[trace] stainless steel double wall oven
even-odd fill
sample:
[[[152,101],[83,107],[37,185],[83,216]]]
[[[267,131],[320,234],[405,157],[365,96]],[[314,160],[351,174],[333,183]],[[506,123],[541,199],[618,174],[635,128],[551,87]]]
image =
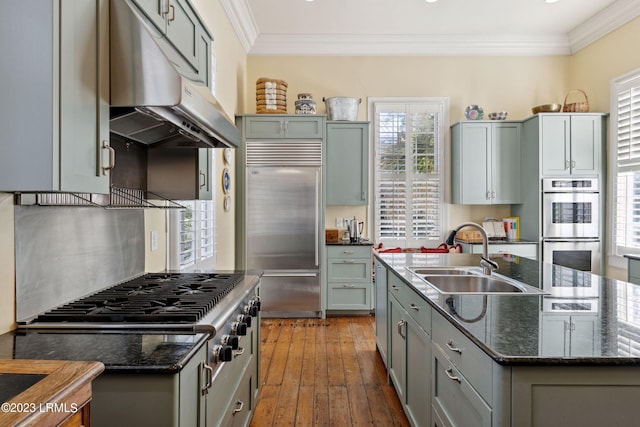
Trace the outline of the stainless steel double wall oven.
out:
[[[542,225],[543,261],[564,266],[579,270],[600,273],[601,268],[602,236],[600,212],[601,195],[598,178],[549,178],[542,181]]]

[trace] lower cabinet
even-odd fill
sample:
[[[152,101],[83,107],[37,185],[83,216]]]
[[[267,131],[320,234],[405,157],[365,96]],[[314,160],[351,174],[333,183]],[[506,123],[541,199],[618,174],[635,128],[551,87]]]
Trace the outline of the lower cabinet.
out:
[[[375,259],[375,298],[374,302],[375,312],[376,340],[377,348],[386,367],[387,364],[387,357],[388,315],[387,278],[387,269],[379,260]]]
[[[431,383],[431,368],[430,307],[406,301],[422,299],[392,274],[390,280],[389,284],[398,288],[393,291],[397,295],[389,294],[388,298],[389,328],[389,338],[388,367],[390,376],[398,394],[408,418],[413,426],[428,426],[430,421]],[[404,304],[399,301],[404,298]],[[401,295],[399,300],[397,294]]]
[[[343,310],[370,311],[372,307],[372,269],[371,246],[340,245],[327,246],[327,310]]]
[[[599,326],[597,315],[574,315],[549,313],[543,315],[542,326],[541,355],[549,357],[563,357],[592,356],[600,353],[600,349],[595,347],[599,341],[597,338]]]
[[[509,254],[533,259],[537,259],[538,255],[538,244],[531,242],[533,243],[494,243],[488,245],[488,250],[490,254]],[[463,253],[482,254],[482,244],[478,243],[473,243],[459,242]]]
[[[433,426],[444,427],[467,426],[492,427],[492,412],[491,408],[476,391],[458,368],[447,357],[439,345],[434,344],[432,348],[433,365],[432,369],[433,381],[433,393],[432,404]]]

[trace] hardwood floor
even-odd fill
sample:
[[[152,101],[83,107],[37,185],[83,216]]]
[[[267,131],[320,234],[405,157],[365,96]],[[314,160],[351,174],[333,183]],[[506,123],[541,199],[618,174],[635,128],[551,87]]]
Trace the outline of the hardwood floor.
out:
[[[261,391],[251,427],[276,426],[324,426],[339,427],[371,425],[376,426],[410,426],[393,387],[388,383],[385,367],[375,345],[375,325],[373,316],[353,316],[322,319],[263,319],[262,324],[261,349]]]

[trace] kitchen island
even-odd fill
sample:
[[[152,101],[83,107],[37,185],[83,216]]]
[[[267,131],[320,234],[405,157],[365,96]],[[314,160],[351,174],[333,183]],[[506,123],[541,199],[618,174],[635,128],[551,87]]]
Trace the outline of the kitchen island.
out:
[[[376,313],[386,318],[386,339],[378,334],[378,346],[385,354],[388,371],[409,416],[415,425],[544,426],[571,426],[632,425],[638,421],[635,405],[640,396],[640,320],[632,309],[640,303],[640,286],[511,255],[492,257],[499,265],[498,274],[545,291],[545,295],[536,294],[498,295],[443,294],[409,271],[410,266],[479,266],[480,256],[464,254],[439,255],[431,254],[376,254],[376,287],[386,287],[387,302],[376,302]]]

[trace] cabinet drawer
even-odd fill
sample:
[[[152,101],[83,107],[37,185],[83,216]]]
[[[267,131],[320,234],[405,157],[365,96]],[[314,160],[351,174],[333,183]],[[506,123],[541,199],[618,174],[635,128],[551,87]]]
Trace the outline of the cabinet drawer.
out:
[[[328,288],[328,309],[341,309],[366,310],[371,309],[371,286],[367,285],[351,283],[329,283]]]
[[[492,371],[493,363],[490,358],[457,329],[451,323],[438,313],[434,313],[432,317],[432,337],[433,343],[438,345],[458,370],[462,372],[467,379],[483,398],[490,403],[492,402]]]
[[[355,259],[328,259],[328,281],[331,282],[340,281],[344,282],[365,283],[371,283],[371,259]]]
[[[409,314],[419,325],[423,330],[429,334],[431,334],[431,308],[428,302],[426,301],[419,295],[414,290],[395,274],[391,273],[388,276],[388,286],[389,292],[396,297],[398,301]]]
[[[278,115],[274,116],[266,115],[259,117],[247,117],[245,120],[245,138],[250,139],[286,138],[314,139],[322,139],[324,135],[324,117],[294,117]]]
[[[492,423],[492,409],[474,389],[466,378],[446,356],[442,349],[437,345],[433,345],[432,349],[433,359],[432,371],[433,379],[432,417],[434,421],[439,420],[442,424],[437,425],[456,427],[468,426],[491,427]]]
[[[334,258],[372,258],[372,251],[371,246],[338,245],[333,245],[331,246],[327,246],[327,256],[329,259]]]

